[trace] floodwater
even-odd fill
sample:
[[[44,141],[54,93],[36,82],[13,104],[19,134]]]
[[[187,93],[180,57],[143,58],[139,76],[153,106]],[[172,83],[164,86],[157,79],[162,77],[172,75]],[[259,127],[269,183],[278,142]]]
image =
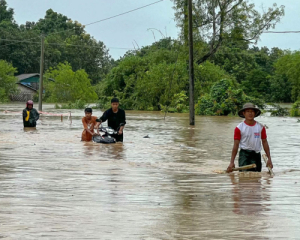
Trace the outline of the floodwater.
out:
[[[267,132],[273,160],[275,177],[270,177],[265,166],[262,173],[246,173],[216,174],[214,170],[225,170],[229,163],[233,141],[233,129],[242,120],[237,117],[196,117],[196,127],[190,127],[187,114],[168,114],[165,121],[161,112],[143,112],[127,111],[127,122],[123,143],[107,145],[80,141],[82,129],[81,119],[83,110],[72,110],[72,124],[66,115],[61,123],[61,116],[43,115],[39,121],[36,130],[23,129],[21,112],[25,104],[1,104],[0,111],[0,239],[170,239],[300,239],[300,146],[300,124],[296,118],[284,118],[263,116],[256,119],[268,126]],[[43,110],[48,113],[67,114],[69,110],[55,110],[52,105],[44,105]],[[94,115],[100,116],[100,110],[94,110]],[[146,134],[151,138],[143,138]]]

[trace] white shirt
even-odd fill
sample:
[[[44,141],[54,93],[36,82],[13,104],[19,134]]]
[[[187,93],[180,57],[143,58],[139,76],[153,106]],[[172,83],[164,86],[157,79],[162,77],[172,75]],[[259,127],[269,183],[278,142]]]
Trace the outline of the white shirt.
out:
[[[261,123],[257,122],[256,121],[254,125],[249,125],[244,122],[242,122],[235,128],[234,135],[234,140],[240,140],[239,147],[242,149],[247,150],[251,150],[256,152],[260,152],[262,148],[261,139],[266,139],[267,137],[265,128]]]

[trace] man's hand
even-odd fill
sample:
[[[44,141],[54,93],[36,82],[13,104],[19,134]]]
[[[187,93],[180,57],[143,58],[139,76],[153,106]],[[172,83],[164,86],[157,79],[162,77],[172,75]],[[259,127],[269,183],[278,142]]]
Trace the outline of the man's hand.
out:
[[[227,169],[228,174],[229,173],[232,172],[232,169],[235,168],[235,164],[234,163],[230,163]]]
[[[273,166],[272,161],[269,159],[267,162],[266,166],[271,168],[272,170]]]
[[[121,128],[118,132],[118,135],[122,135],[123,134],[123,130]]]

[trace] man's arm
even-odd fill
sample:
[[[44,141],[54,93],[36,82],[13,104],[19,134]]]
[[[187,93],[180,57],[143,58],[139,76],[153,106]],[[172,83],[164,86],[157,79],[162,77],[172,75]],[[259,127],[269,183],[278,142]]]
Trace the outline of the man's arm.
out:
[[[122,116],[121,114],[120,124],[120,128],[118,132],[119,135],[123,134],[123,130],[125,126],[126,122],[126,117],[125,112],[124,110]]]
[[[267,139],[262,139],[262,144],[265,152],[268,158],[267,165],[267,167],[273,168],[273,166],[270,154],[270,150]]]
[[[232,169],[236,167],[235,166],[234,161],[238,151],[240,140],[234,140],[234,143],[231,156],[231,160],[229,165],[227,169],[227,172],[232,172]]]
[[[101,123],[106,121],[108,118],[108,111],[105,111],[102,116],[98,119],[96,119],[96,123],[97,122],[95,127],[98,128]]]

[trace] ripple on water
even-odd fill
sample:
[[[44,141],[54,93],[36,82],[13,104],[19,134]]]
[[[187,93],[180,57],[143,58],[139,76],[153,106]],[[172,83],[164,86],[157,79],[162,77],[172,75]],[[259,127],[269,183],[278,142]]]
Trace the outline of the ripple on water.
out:
[[[299,177],[300,165],[298,158],[300,153],[298,127],[293,118],[288,118],[284,121],[274,117],[259,117],[258,120],[269,127],[267,131],[273,159],[275,176],[270,178],[265,167],[262,173],[245,173],[217,174],[213,171],[227,169],[231,154],[233,129],[242,120],[235,117],[196,117],[196,127],[189,127],[188,116],[184,114],[168,114],[165,122],[161,112],[141,112],[127,111],[128,124],[125,129],[125,144],[104,145],[80,142],[82,110],[72,110],[72,126],[66,116],[62,123],[59,117],[42,116],[36,130],[22,129],[22,118],[17,114],[1,112],[6,109],[16,112],[21,111],[24,106],[19,104],[0,105],[1,128],[0,133],[0,216],[1,238],[8,239],[246,239],[297,239],[299,235],[300,204],[300,181]],[[54,105],[44,105],[45,111],[55,113]],[[99,116],[102,112],[95,110],[93,114]],[[149,133],[150,138],[142,138]],[[68,111],[59,110],[60,114]]]

